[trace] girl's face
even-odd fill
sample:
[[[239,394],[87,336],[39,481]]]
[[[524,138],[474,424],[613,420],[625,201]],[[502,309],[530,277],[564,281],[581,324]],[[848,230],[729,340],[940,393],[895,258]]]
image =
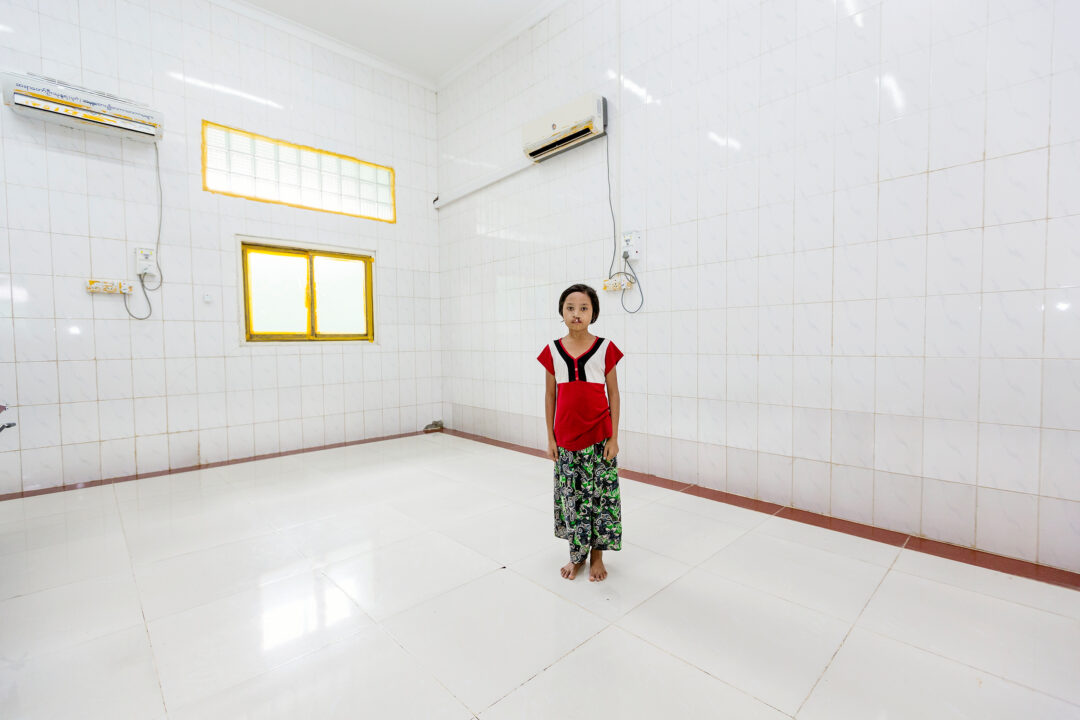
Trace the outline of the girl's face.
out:
[[[581,292],[574,292],[567,296],[563,305],[562,315],[564,322],[570,330],[585,330],[591,322],[593,314],[593,309],[588,294]]]

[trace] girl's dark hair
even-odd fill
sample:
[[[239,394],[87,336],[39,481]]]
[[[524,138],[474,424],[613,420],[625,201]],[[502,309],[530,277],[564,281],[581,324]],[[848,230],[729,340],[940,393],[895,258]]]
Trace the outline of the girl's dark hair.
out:
[[[558,307],[560,316],[562,315],[565,302],[567,297],[571,294],[577,292],[585,293],[589,297],[592,307],[592,318],[591,322],[595,322],[599,314],[599,300],[596,291],[590,286],[583,284],[574,284],[563,291],[560,297]]]

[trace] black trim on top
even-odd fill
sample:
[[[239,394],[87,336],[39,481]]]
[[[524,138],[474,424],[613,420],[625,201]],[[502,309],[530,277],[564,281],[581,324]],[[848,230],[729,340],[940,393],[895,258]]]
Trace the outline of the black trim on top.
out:
[[[574,381],[576,378],[574,359],[564,348],[560,340],[556,340],[554,344],[561,357],[565,363],[567,368],[569,381]]]
[[[605,339],[599,336],[592,347],[576,360],[578,368],[578,379],[582,381],[587,381],[585,370],[588,362],[598,351]],[[599,381],[602,382],[603,378]]]

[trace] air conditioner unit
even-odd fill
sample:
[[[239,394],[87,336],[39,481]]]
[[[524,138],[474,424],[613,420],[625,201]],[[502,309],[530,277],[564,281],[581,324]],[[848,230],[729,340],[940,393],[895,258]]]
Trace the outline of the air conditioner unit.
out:
[[[3,86],[3,102],[18,114],[54,122],[73,128],[101,132],[147,142],[159,142],[163,133],[163,117],[161,113],[142,104],[38,75],[3,72],[0,76]]]
[[[525,124],[522,129],[523,151],[535,162],[539,162],[604,134],[606,126],[606,99],[602,96],[589,94],[577,99],[536,119]]]

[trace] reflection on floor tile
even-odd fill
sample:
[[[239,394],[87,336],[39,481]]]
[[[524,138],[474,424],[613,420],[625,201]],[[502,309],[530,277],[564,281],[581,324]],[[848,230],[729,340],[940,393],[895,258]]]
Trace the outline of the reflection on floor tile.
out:
[[[603,584],[558,576],[569,548],[551,532],[551,462],[450,435],[424,435],[0,503],[0,717],[56,717],[195,720],[242,717],[491,720],[567,718],[711,718],[828,720],[937,717],[948,707],[955,717],[1080,719],[1080,593],[628,480],[623,482],[623,550],[605,553],[610,576]]]

